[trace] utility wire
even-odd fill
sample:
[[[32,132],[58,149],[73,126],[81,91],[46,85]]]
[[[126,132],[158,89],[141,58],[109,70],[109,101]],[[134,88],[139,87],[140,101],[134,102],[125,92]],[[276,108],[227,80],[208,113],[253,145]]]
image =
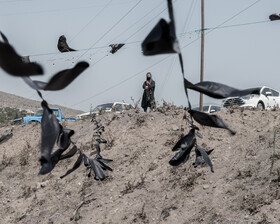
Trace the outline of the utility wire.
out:
[[[187,15],[182,31],[184,33],[186,32],[190,23],[194,10],[196,6],[197,1],[193,0],[192,0],[191,5],[187,14]],[[167,71],[166,75],[165,75],[163,84],[160,90],[159,98],[162,94],[164,89],[165,89],[166,82],[168,81],[172,73],[174,67],[177,57],[178,56],[174,57],[172,63],[170,65],[169,69]],[[180,40],[179,41],[180,43]]]
[[[90,48],[91,48],[95,45],[102,39],[113,29],[126,17],[129,13],[139,5],[142,0],[139,0],[127,13],[123,16],[106,32],[93,44],[92,44]],[[76,62],[82,57],[89,51],[89,49],[87,50],[81,55],[76,59]],[[92,67],[99,62],[104,59],[107,55],[107,54],[104,56],[92,65],[90,66]]]
[[[35,14],[48,13],[55,13],[59,12],[74,11],[81,9],[98,8],[104,7],[103,3],[102,5],[89,5],[80,7],[70,8],[57,9],[51,10],[32,11],[30,12],[12,13],[4,14],[0,14],[0,16],[10,16],[27,15]],[[24,2],[32,1],[34,0],[20,0],[18,1],[14,0],[16,1],[11,1],[1,2],[0,0],[0,3],[6,3],[19,2],[26,1]],[[112,4],[115,5],[121,5],[129,3],[131,3],[129,0],[128,2],[116,3]]]
[[[103,39],[104,37],[105,36],[119,24],[131,11],[139,5],[142,0],[140,0],[123,16],[104,34],[93,44],[92,44],[90,48],[91,48],[96,45],[99,41]],[[78,58],[76,61],[78,60],[88,52],[88,51],[88,50],[84,52],[86,53],[84,53],[79,57]]]
[[[95,16],[91,18],[89,22],[84,26],[82,28],[80,31],[78,31],[74,37],[70,39],[69,43],[71,43],[71,41],[75,39],[88,25],[94,21],[94,19],[96,19],[98,15],[100,15],[105,9],[112,1],[113,0],[110,0]],[[47,61],[51,61],[55,59],[57,55],[59,55],[62,53],[60,52],[56,52],[52,54],[55,54],[53,55],[55,56],[50,59]]]
[[[232,16],[217,26],[213,28],[207,32],[206,31],[205,36],[211,33],[215,30],[221,27],[226,23],[239,15],[253,6],[261,1],[262,0],[258,0],[256,1],[245,8]],[[200,37],[197,38],[189,43],[183,46],[182,49],[183,49],[189,46],[193,43],[200,39]],[[241,25],[240,23],[239,25]]]
[[[151,68],[159,64],[164,61],[170,57],[172,56],[170,55],[168,56],[167,56],[153,64],[140,71],[125,79],[108,88],[107,88],[100,92],[85,99],[69,106],[69,107],[73,107],[74,106],[79,105],[85,102],[102,94],[116,87],[121,85],[125,82],[130,80],[146,71]]]
[[[224,26],[221,26],[217,28],[216,27],[212,28],[204,28],[203,30],[207,30],[221,29],[226,28],[237,27],[249,25],[252,25],[264,23],[271,22],[270,20],[263,20],[265,21],[250,22],[248,23],[236,24]],[[196,32],[203,31],[201,30],[203,29],[198,29],[200,30],[195,30],[195,32]]]
[[[263,20],[265,21],[250,22],[248,23],[236,24],[225,26],[209,28],[208,28],[203,29],[207,31],[210,30],[228,28],[234,27],[238,27],[242,26],[251,25],[259,24],[271,22],[270,20]],[[201,31],[201,29],[197,29],[195,30],[178,34],[178,37],[186,36],[187,35],[199,32]],[[101,49],[108,48],[108,45],[105,45],[101,46],[94,47],[82,49],[78,50],[80,51],[84,51],[96,49]],[[58,54],[57,52],[52,52],[50,53],[46,53],[38,54],[28,55],[31,57],[44,56]],[[140,40],[138,41],[126,42],[125,45],[128,45],[140,43],[144,40]],[[199,36],[198,40],[200,38]],[[50,60],[49,58],[48,60]]]
[[[197,1],[193,0],[192,0],[191,5],[187,14],[187,15],[183,28],[183,32],[187,32],[186,31],[188,28],[189,23],[190,25],[191,18],[193,14],[194,9],[196,5]],[[194,3],[195,1],[195,5],[194,7]]]
[[[253,6],[263,0],[258,0],[256,1],[250,5],[234,15],[228,19],[224,21],[224,22],[213,28],[208,32],[208,34],[212,32],[216,29],[222,27],[224,24],[233,19],[239,15],[246,11]]]
[[[166,8],[154,17],[147,23],[135,32],[124,41],[125,42],[137,33],[143,28],[151,22],[156,18],[163,12],[168,8],[166,6]],[[134,22],[133,26],[130,26],[125,32],[132,27],[137,23],[142,20],[142,18],[145,18],[145,16],[143,16],[143,17],[135,23]],[[103,56],[102,58],[92,65],[91,66],[91,67],[96,64],[100,61],[102,61],[107,55]],[[146,14],[146,15],[153,11],[154,9],[163,3],[162,1],[161,3],[154,8]],[[109,42],[106,46],[103,46],[107,48],[110,42],[111,43],[113,42],[115,38]],[[137,43],[143,42],[141,41],[137,41]],[[124,44],[128,44],[130,43],[126,43]],[[121,36],[123,34],[122,32]],[[99,53],[99,52],[100,51],[96,52]]]
[[[112,39],[114,40],[110,41],[113,42],[113,41],[121,36],[129,30],[134,27],[135,27],[135,25],[139,23],[142,19],[146,18],[150,13],[154,12],[154,10],[164,3],[166,3],[162,1],[162,2],[153,8],[147,13],[134,23],[123,32],[119,35]]]
[[[166,83],[170,76],[170,74],[172,74],[173,67],[176,61],[177,57],[177,56],[176,54],[176,58],[174,54],[174,57],[172,61],[171,62],[169,69],[168,69],[166,74],[165,75],[162,87],[160,89],[159,94],[159,98],[161,98],[161,96],[163,92],[163,91],[165,88]]]
[[[110,4],[113,0],[110,0],[96,15],[92,18],[90,20],[86,25],[82,27],[82,28],[70,41],[70,42],[74,40],[88,25],[93,22],[96,17],[97,19],[97,16],[101,14]]]
[[[139,72],[114,85],[92,96],[75,104],[71,105],[70,107],[78,105],[104,93],[114,88],[131,79],[142,73],[148,69],[149,69],[159,64],[171,56],[168,56],[164,58],[150,66]],[[215,27],[205,34],[206,35],[210,33],[219,28],[226,28],[221,26],[223,25],[234,18],[250,8],[262,0],[257,0],[257,1],[245,8],[222,23]],[[184,49],[189,46],[193,43],[200,39],[200,37],[193,41],[183,46],[182,49]],[[136,5],[117,22],[117,24],[131,11],[142,1],[140,0]],[[267,22],[265,21],[259,21],[261,22],[250,23],[246,23],[248,24],[247,25],[256,23]],[[103,36],[104,36],[111,31],[112,27],[110,30],[106,32]],[[237,24],[236,26],[241,25],[246,25],[247,24]],[[95,64],[104,58],[105,56],[98,61]],[[79,57],[79,58],[83,56],[85,53],[84,54]]]
[[[141,30],[144,28],[155,19],[161,14],[168,9],[166,8],[163,10],[155,16],[148,22],[141,27],[142,28],[137,29],[137,31],[135,32],[127,38],[126,38],[124,42],[128,40],[134,36]]]
[[[112,86],[98,93],[83,100],[70,106],[70,107],[82,104],[83,103],[104,93],[116,87],[121,85],[125,82],[132,79],[133,78],[153,67],[159,64],[169,58],[172,55],[168,55],[170,56],[167,56],[153,64],[139,72],[138,72],[131,76]],[[262,0],[257,0],[257,1],[250,5],[234,15],[217,26],[208,32],[207,31],[206,35],[212,32],[234,18],[250,8]],[[189,43],[182,47],[182,49],[184,49],[189,46],[196,41],[200,39],[201,38],[198,38],[193,41]]]

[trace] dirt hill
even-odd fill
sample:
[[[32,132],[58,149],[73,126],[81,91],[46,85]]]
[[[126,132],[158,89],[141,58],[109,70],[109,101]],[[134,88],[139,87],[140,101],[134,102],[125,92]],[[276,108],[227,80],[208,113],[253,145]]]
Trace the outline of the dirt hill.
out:
[[[0,193],[1,198],[0,211],[0,223],[94,223],[98,224],[121,223],[174,223],[178,224],[201,223],[280,223],[280,142],[279,137],[280,111],[253,111],[236,109],[232,111],[223,111],[218,113],[231,128],[238,133],[232,137],[226,130],[204,127],[200,127],[204,139],[198,139],[198,144],[208,150],[214,148],[210,156],[214,166],[214,173],[205,165],[194,168],[192,164],[196,158],[193,150],[189,161],[180,168],[171,167],[168,162],[175,153],[170,150],[181,134],[181,124],[187,134],[189,127],[182,121],[183,109],[172,108],[150,113],[127,111],[122,114],[104,114],[97,118],[105,127],[104,138],[108,140],[106,147],[102,147],[102,153],[103,157],[114,160],[110,165],[114,170],[108,173],[110,177],[103,182],[95,181],[93,177],[88,177],[88,171],[83,165],[73,173],[63,179],[58,178],[72,167],[78,155],[68,160],[61,160],[50,175],[38,176],[40,165],[38,160],[40,156],[40,125],[25,125],[13,127],[13,137],[0,145],[1,172]],[[92,136],[95,125],[88,120],[63,124],[76,131],[72,139],[83,152],[89,156],[92,151]],[[8,131],[11,127],[0,128],[0,136],[4,131]]]
[[[41,109],[41,102],[39,101],[29,99],[19,96],[2,92],[0,90],[0,108],[11,107],[9,108],[14,108],[22,110],[31,110],[35,112],[40,109]],[[57,105],[51,105],[51,107],[58,107],[62,108],[63,112],[66,117],[74,117],[78,114],[83,113],[83,111],[73,109]]]

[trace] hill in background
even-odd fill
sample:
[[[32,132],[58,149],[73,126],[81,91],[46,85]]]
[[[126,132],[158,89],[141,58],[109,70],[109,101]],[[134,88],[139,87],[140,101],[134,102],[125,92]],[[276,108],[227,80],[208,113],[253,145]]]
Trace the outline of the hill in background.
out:
[[[27,111],[31,110],[31,111],[35,112],[40,109],[41,109],[41,102],[39,101],[29,99],[19,96],[3,92],[0,91],[0,123],[4,123],[16,118],[19,117],[25,116],[26,112]],[[62,109],[63,114],[67,117],[74,117],[78,114],[83,113],[83,111],[73,109],[65,107],[58,105],[50,105],[50,107],[58,107]],[[22,113],[20,112],[23,111]]]

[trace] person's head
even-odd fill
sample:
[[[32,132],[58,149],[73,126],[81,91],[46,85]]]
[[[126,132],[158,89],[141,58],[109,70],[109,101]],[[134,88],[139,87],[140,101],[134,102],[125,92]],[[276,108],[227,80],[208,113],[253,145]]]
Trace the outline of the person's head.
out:
[[[151,74],[149,71],[146,75],[147,80],[150,80],[152,75]]]

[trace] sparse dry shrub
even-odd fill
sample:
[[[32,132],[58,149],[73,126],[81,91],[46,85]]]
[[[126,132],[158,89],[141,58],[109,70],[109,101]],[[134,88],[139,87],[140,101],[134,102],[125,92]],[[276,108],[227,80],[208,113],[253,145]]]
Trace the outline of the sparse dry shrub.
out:
[[[108,150],[109,150],[113,147],[115,142],[115,138],[112,133],[110,129],[109,128],[107,132],[106,130],[106,136],[107,144],[105,145],[105,149]]]
[[[147,218],[147,216],[145,210],[145,203],[144,203],[141,209],[141,211],[135,214],[135,218],[133,219],[133,223],[136,223],[140,221],[140,222],[145,224],[150,222],[149,221]]]
[[[31,150],[31,148],[30,144],[26,141],[26,143],[23,148],[21,152],[20,153],[19,159],[20,163],[21,166],[25,166],[28,165],[29,158],[29,154]]]
[[[139,98],[136,102],[132,96],[131,99],[133,103],[133,105],[135,109],[139,109],[139,105],[141,98]]]
[[[140,180],[138,181],[135,180],[131,182],[132,181],[128,181],[125,186],[125,189],[122,191],[120,192],[124,195],[130,193],[131,193],[136,189],[140,189],[144,186],[146,177],[146,175],[142,174],[140,176]]]
[[[6,151],[4,151],[4,153],[2,157],[2,160],[0,166],[0,172],[3,170],[7,167],[12,165],[13,163],[13,159],[12,157],[8,157],[6,153]]]

